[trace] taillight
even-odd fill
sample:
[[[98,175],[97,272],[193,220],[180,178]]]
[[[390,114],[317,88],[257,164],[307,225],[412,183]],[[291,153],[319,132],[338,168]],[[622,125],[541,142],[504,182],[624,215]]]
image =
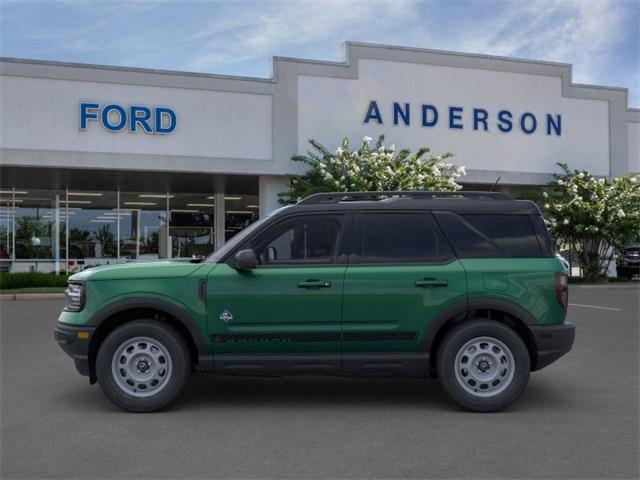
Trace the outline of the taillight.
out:
[[[561,272],[556,272],[556,296],[558,301],[566,311],[568,304],[568,277],[567,273]]]

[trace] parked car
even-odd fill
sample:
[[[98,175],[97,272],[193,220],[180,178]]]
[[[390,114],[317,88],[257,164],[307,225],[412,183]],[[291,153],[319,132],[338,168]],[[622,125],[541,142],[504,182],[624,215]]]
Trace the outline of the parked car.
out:
[[[12,263],[11,258],[8,253],[4,250],[0,248],[0,273],[8,273],[11,269],[11,265]]]
[[[360,376],[437,377],[450,398],[465,409],[484,412],[501,409],[516,400],[524,390],[531,372],[544,368],[572,349],[575,326],[565,322],[568,297],[567,272],[553,250],[553,245],[537,205],[528,201],[516,201],[500,193],[464,192],[364,192],[316,194],[252,224],[201,263],[163,262],[95,267],[70,277],[66,305],[55,330],[55,338],[93,385],[97,381],[107,397],[123,409],[139,412],[158,410],[177,397],[193,371],[217,374],[275,376],[305,374]]]
[[[621,254],[618,258],[616,264],[617,275],[624,278],[631,279],[635,276],[640,276],[640,239],[635,243],[627,246],[622,250]]]

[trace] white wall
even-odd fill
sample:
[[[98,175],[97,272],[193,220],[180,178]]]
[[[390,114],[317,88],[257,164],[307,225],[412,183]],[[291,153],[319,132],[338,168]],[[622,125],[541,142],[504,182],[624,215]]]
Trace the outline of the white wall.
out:
[[[0,82],[2,113],[2,147],[8,149],[50,150],[57,151],[167,155],[236,159],[270,160],[272,155],[272,131],[271,127],[272,97],[267,95],[104,83],[2,76]],[[150,106],[165,106],[174,110],[177,117],[177,127],[171,135],[146,134],[141,131],[134,134],[125,130],[115,133],[108,132],[96,121],[90,122],[86,132],[79,129],[79,105],[83,100],[104,104],[114,103],[126,107],[132,104]],[[213,160],[209,163],[211,172],[221,171]],[[92,165],[88,155],[86,167],[103,167],[107,165]]]
[[[516,172],[551,173],[557,171],[556,161],[568,162],[572,167],[587,169],[598,175],[609,175],[609,107],[607,101],[586,99],[564,98],[561,94],[561,78],[547,76],[378,60],[360,59],[358,79],[344,79],[300,75],[298,86],[298,152],[305,152],[308,148],[307,138],[314,138],[331,149],[336,147],[344,134],[349,133],[352,141],[360,142],[364,134],[375,138],[383,132],[386,136],[386,143],[413,149],[427,145],[435,153],[451,150],[456,154],[454,161],[471,169]],[[393,125],[392,105],[394,101],[411,104],[411,126]],[[439,122],[434,128],[421,127],[421,107],[423,103],[435,105],[439,111]],[[475,106],[489,111],[489,132],[474,131],[471,116]],[[538,119],[538,130],[528,136],[517,126],[520,113],[532,111]],[[500,132],[495,125],[498,110],[510,110],[514,115],[514,128],[509,134]],[[464,106],[463,130],[448,129],[448,106]],[[562,136],[546,136],[546,113],[562,114]],[[370,100],[376,100],[383,116],[384,125],[362,123]]]
[[[629,172],[640,172],[640,123],[632,122],[627,122],[628,138],[629,166]]]

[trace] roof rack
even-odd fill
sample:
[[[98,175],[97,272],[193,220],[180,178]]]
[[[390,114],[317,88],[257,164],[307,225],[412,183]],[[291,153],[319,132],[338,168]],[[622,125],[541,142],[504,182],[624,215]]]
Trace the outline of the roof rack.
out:
[[[364,200],[382,200],[374,197],[398,197],[422,199],[453,199],[457,198],[487,200],[512,200],[512,198],[504,193],[496,192],[462,191],[364,191],[362,192],[330,192],[313,194],[299,201],[297,205],[302,205],[339,203],[343,201]]]

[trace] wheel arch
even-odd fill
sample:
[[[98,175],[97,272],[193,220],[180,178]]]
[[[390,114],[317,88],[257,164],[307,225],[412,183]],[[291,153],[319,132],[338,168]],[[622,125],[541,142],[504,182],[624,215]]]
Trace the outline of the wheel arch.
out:
[[[475,318],[483,318],[497,321],[506,325],[513,329],[525,343],[531,359],[531,371],[536,370],[537,360],[537,350],[534,336],[528,325],[538,325],[537,320],[531,314],[521,307],[511,302],[493,298],[474,298],[449,306],[437,315],[430,323],[425,333],[422,347],[423,351],[429,352],[429,371],[431,376],[435,375],[435,365],[438,349],[447,333],[463,321]]]
[[[152,298],[128,298],[113,303],[100,310],[92,317],[91,322],[96,328],[91,338],[89,345],[88,357],[90,382],[95,384],[96,380],[95,364],[98,351],[101,344],[108,334],[123,324],[137,319],[148,318],[159,320],[175,327],[184,337],[189,348],[193,365],[201,369],[207,369],[210,356],[208,350],[204,334],[190,315],[180,307],[168,301]]]

